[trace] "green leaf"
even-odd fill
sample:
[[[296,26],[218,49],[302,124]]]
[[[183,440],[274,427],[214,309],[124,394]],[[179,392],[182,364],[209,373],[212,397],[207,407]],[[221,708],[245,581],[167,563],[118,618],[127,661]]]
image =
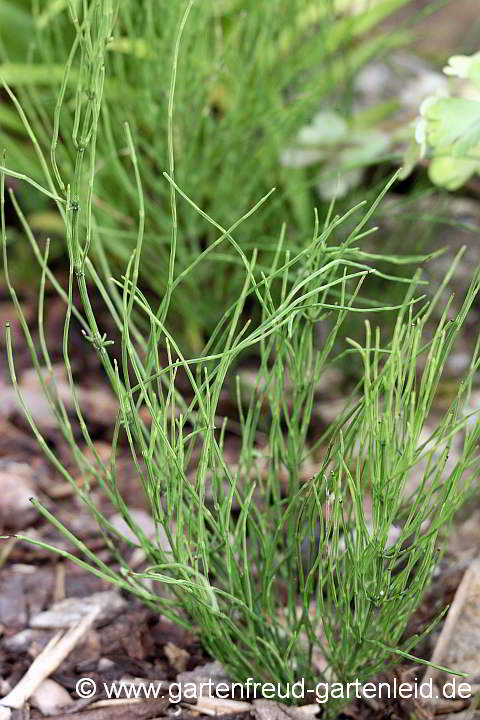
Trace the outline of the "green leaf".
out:
[[[402,180],[406,179],[411,173],[420,160],[421,146],[414,140],[410,140],[407,145],[403,158],[402,168],[399,175],[399,179]]]
[[[480,56],[477,60],[473,61],[470,68],[469,75],[470,80],[474,83],[476,87],[480,89]]]
[[[480,161],[471,160],[457,157],[449,156],[434,158],[429,165],[428,174],[431,181],[436,185],[452,191],[457,189],[463,185],[472,175],[480,169]]]
[[[459,98],[446,98],[439,100],[430,106],[425,114],[427,121],[427,136],[428,144],[435,150],[449,148],[451,156],[460,157],[467,154],[474,147],[480,143],[480,102]]]
[[[470,56],[464,55],[455,55],[450,57],[447,65],[444,69],[444,73],[449,76],[454,76],[470,80],[478,87],[480,87],[480,51]]]

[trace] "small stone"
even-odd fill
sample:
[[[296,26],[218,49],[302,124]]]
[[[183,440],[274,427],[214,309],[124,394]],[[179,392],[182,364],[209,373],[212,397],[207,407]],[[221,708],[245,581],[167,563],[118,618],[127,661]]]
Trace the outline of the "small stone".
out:
[[[114,667],[115,667],[115,663],[111,660],[110,659],[105,657],[101,657],[98,662],[97,667],[98,674],[99,673],[104,673],[110,670]]]
[[[100,612],[95,621],[96,626],[103,624],[111,620],[127,608],[127,602],[116,591],[107,591],[92,594],[87,597],[77,598],[70,598],[54,604],[50,609],[40,613],[33,617],[30,622],[30,628],[67,628],[80,621],[96,607],[100,608]]]
[[[45,647],[48,642],[51,638],[52,634],[44,630],[35,630],[27,627],[26,629],[21,631],[10,637],[5,639],[3,643],[4,648],[10,652],[19,655],[26,652],[30,652],[30,650],[33,646],[38,647]]]
[[[156,542],[157,530],[154,522],[151,516],[143,510],[134,508],[129,510],[129,514],[132,520],[146,536],[149,539]],[[138,538],[119,512],[110,518],[110,522],[115,529],[134,544],[138,546],[140,542]],[[158,530],[159,540],[162,548],[167,552],[171,550],[170,544],[168,540],[167,536],[163,527],[159,526]]]
[[[218,683],[231,685],[231,678],[227,675],[225,670],[220,662],[216,661],[198,667],[191,671],[186,671],[178,674],[177,681],[184,686],[188,683],[191,688],[194,682],[196,685],[196,697],[210,694],[210,688],[213,690]]]
[[[0,460],[0,493],[1,497],[0,510],[0,531],[3,529],[12,531],[24,529],[29,525],[36,516],[36,511],[28,500],[35,494],[34,471],[27,463],[13,462]]]
[[[179,647],[171,642],[167,642],[164,647],[164,652],[171,666],[178,672],[184,672],[186,669],[190,655],[185,649]]]
[[[5,696],[11,691],[12,687],[8,680],[6,680],[0,677],[0,697],[4,697]]]
[[[63,708],[70,705],[74,702],[70,695],[61,685],[49,678],[47,678],[41,683],[31,696],[30,701],[31,705],[40,710],[43,715],[55,715]]]

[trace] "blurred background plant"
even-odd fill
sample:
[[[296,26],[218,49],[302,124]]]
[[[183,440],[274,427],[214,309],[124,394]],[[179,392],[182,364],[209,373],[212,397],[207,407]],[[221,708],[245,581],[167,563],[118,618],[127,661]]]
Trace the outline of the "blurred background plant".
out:
[[[429,160],[428,171],[429,178],[434,184],[449,190],[457,190],[475,175],[480,174],[480,51],[470,56],[459,55],[451,56],[444,70],[446,75],[457,79],[452,88],[454,95],[450,95],[447,88],[439,88],[436,93],[425,98],[420,107],[420,116],[416,124],[415,135],[416,145],[411,144],[407,154],[405,173],[409,171],[416,160],[425,157]]]
[[[394,32],[375,32],[385,21],[410,5],[410,0],[329,0],[318,4],[308,0],[283,0],[274,4],[266,0],[205,0],[195,3],[184,31],[176,78],[174,144],[177,183],[222,224],[230,225],[232,209],[247,209],[276,186],[261,216],[249,217],[238,236],[242,248],[261,250],[257,273],[269,266],[276,246],[279,223],[288,223],[291,250],[297,250],[305,243],[313,217],[313,207],[334,195],[345,196],[346,206],[357,199],[346,192],[361,184],[364,167],[392,157],[392,139],[379,125],[393,110],[391,101],[361,112],[353,105],[353,80],[366,64],[407,43],[410,14]],[[99,129],[91,250],[98,258],[104,274],[123,266],[135,245],[135,182],[126,163],[123,124],[127,120],[138,142],[146,210],[145,247],[139,274],[155,293],[164,294],[168,283],[170,242],[169,189],[161,173],[168,165],[167,132],[167,93],[173,48],[183,4],[129,1],[119,3],[105,55],[105,84]],[[37,156],[39,148],[48,159],[53,139],[56,166],[55,191],[63,196],[75,173],[71,146],[75,104],[84,101],[77,14],[83,5],[77,0],[3,1],[0,10],[0,77],[13,91],[36,134],[38,149],[30,142],[28,126],[8,89],[0,101],[0,143],[8,148],[7,165],[39,182],[46,180]],[[186,286],[175,291],[173,310],[184,348],[197,352],[218,320],[218,307],[237,296],[243,281],[237,257],[222,243]],[[61,225],[49,199],[18,186],[19,199],[34,232],[51,236],[51,259],[65,252]],[[205,228],[187,203],[179,207],[176,268],[179,273],[214,240],[213,228]],[[311,136],[319,132],[317,147],[306,151],[317,162],[314,170],[291,147],[297,137]],[[14,243],[22,274],[28,266],[24,243]],[[374,195],[386,178],[384,169],[368,189]],[[364,184],[358,191],[367,197]]]

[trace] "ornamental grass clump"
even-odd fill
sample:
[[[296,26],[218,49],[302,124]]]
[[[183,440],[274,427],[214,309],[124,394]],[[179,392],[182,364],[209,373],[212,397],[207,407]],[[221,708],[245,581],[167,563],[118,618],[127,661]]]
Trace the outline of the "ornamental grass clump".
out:
[[[166,292],[153,308],[138,282],[147,213],[142,176],[143,158],[130,127],[125,125],[125,142],[136,190],[137,220],[136,246],[120,278],[112,278],[105,255],[101,274],[88,254],[96,226],[92,202],[96,192],[103,71],[99,58],[110,30],[109,13],[97,15],[96,34],[78,38],[91,63],[76,101],[73,140],[75,173],[61,177],[66,197],[57,192],[59,168],[48,164],[36,140],[35,129],[24,119],[46,178],[45,185],[1,165],[1,226],[5,276],[42,387],[83,478],[80,486],[46,441],[24,401],[16,377],[11,332],[5,329],[11,378],[28,421],[45,454],[96,519],[112,555],[111,565],[92,551],[35,498],[34,506],[74,547],[72,553],[21,534],[17,537],[61,555],[140,598],[146,605],[198,633],[208,653],[223,663],[233,679],[276,682],[285,696],[288,685],[303,677],[308,689],[320,681],[345,683],[365,680],[413,652],[421,637],[404,635],[409,620],[420,603],[441,551],[439,537],[473,488],[478,475],[480,422],[467,409],[472,383],[480,363],[480,340],[476,344],[470,366],[442,420],[425,439],[425,429],[448,356],[480,288],[478,269],[460,308],[454,315],[450,298],[432,331],[432,321],[457,260],[431,301],[421,294],[423,283],[419,273],[409,280],[372,268],[375,257],[362,249],[362,239],[372,234],[371,219],[389,185],[370,208],[362,203],[338,217],[333,203],[323,219],[316,214],[312,233],[295,252],[288,248],[286,227],[280,228],[271,264],[260,264],[257,250],[245,252],[236,238],[242,223],[270,202],[267,196],[225,228],[176,183],[173,114],[175,71],[169,94],[169,168],[162,178],[169,192],[171,233]],[[8,232],[5,220],[5,180],[13,175],[55,201],[64,227],[70,266],[68,287],[64,289],[49,266],[49,244],[41,248],[11,188],[10,198],[41,269],[37,347],[8,274]],[[178,288],[190,286],[219,246],[228,246],[242,270],[243,282],[236,300],[227,306],[203,350],[194,357],[184,356],[169,317]],[[96,351],[119,405],[108,463],[99,455],[83,414],[72,372],[69,337],[73,317],[83,327],[85,344]],[[364,376],[335,422],[320,437],[311,435],[316,389],[326,368],[346,356],[361,358]],[[44,291],[47,278],[66,304],[63,356],[82,441],[77,437],[63,400],[55,390],[55,378],[43,324]],[[156,537],[146,536],[117,486],[116,458],[120,445],[127,443],[156,528]],[[176,263],[180,242],[179,210],[187,205],[214,236],[213,242],[185,265]],[[380,306],[363,300],[360,289],[372,274],[405,287],[399,306]],[[101,296],[122,338],[116,345],[101,330],[91,303],[92,292]],[[355,312],[366,319],[363,339],[352,339],[339,356],[336,348],[346,318]],[[113,512],[120,513],[137,541],[125,536],[94,501],[90,485],[99,483]],[[235,372],[246,354],[259,358],[255,391],[246,395]],[[393,336],[383,339],[372,321],[379,312],[395,315]],[[238,404],[234,418],[222,415],[222,390],[234,385]],[[224,443],[233,430],[240,435],[237,465],[227,462]],[[147,565],[140,571],[129,566],[132,546],[143,548]],[[447,464],[449,449],[460,433],[464,448],[453,466]],[[302,470],[314,451],[321,460],[316,472],[306,481]],[[259,321],[253,324],[244,308],[257,306]],[[78,285],[80,305],[74,305],[74,285]],[[409,480],[414,472],[418,477],[413,490]],[[394,267],[400,258],[384,257]],[[330,703],[334,710],[345,698]]]

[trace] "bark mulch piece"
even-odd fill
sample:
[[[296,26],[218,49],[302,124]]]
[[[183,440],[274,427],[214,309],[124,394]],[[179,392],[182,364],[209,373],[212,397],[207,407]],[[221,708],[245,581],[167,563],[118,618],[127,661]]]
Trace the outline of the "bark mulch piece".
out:
[[[103,707],[99,707],[92,709],[87,709],[77,713],[67,713],[51,716],[51,720],[112,720],[113,716],[117,720],[148,720],[152,718],[165,716],[169,703],[169,699],[158,699],[145,701],[138,703],[121,704],[117,702],[113,702]],[[32,720],[44,716],[35,714],[31,716]]]

